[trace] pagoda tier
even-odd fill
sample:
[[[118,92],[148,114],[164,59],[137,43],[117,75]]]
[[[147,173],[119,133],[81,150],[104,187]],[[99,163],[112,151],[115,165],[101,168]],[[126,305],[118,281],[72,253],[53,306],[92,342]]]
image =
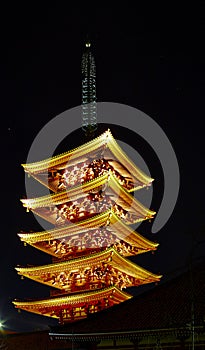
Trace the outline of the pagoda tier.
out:
[[[84,183],[93,179],[110,171],[118,180],[123,187],[130,192],[151,185],[153,179],[146,175],[130,160],[115,140],[109,129],[100,136],[91,141],[86,143],[81,146],[63,154],[38,162],[27,164],[23,164],[24,170],[44,185],[48,187],[54,192]]]
[[[100,251],[106,248],[113,247],[123,256],[131,256],[154,250],[158,247],[158,244],[150,241],[134,231],[128,226],[123,223],[122,220],[117,217],[113,211],[109,209],[105,212],[98,215],[90,219],[85,220],[78,223],[65,226],[42,232],[24,233],[20,233],[18,234],[21,240],[59,259],[70,259]]]
[[[29,210],[31,210],[39,216],[55,225],[64,225],[70,222],[74,223],[86,219],[90,218],[111,208],[117,216],[123,220],[126,224],[130,224],[153,218],[155,212],[147,208],[139,202],[121,186],[115,176],[111,173],[100,176],[93,180],[78,186],[54,194],[32,199],[23,199],[21,200],[24,206]]]
[[[66,293],[77,293],[95,289],[100,289],[115,286],[121,289],[159,281],[161,276],[152,273],[142,268],[121,256],[114,248],[110,248],[101,252],[83,257],[74,259],[68,261],[41,266],[29,267],[17,267],[16,269],[19,275],[21,275],[43,284],[49,285],[50,287],[54,287]]]
[[[131,298],[131,295],[122,291],[116,287],[113,286],[108,288],[97,291],[91,291],[75,295],[64,296],[46,299],[35,301],[12,301],[16,308],[24,310],[30,312],[50,317],[59,319],[60,323],[77,321],[78,320],[87,317],[89,314],[94,313],[120,303]]]

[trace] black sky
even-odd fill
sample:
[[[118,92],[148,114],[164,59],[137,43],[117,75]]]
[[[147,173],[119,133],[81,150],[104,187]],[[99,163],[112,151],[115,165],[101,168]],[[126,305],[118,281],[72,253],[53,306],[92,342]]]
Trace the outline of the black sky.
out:
[[[0,319],[5,320],[5,327],[21,331],[42,328],[53,321],[26,313],[18,314],[11,303],[14,298],[30,298],[48,295],[48,288],[28,280],[21,281],[13,268],[18,264],[43,264],[49,261],[46,255],[30,247],[23,247],[17,236],[17,232],[26,229],[33,230],[38,229],[35,219],[22,208],[19,199],[25,196],[24,173],[21,164],[25,162],[32,142],[36,135],[47,122],[60,113],[81,103],[81,76],[80,66],[84,40],[88,31],[93,41],[93,50],[97,66],[97,91],[98,101],[117,102],[138,108],[153,118],[164,130],[172,144],[178,159],[181,178],[181,185],[178,201],[173,214],[164,228],[155,235],[151,235],[151,226],[147,223],[141,226],[139,231],[151,239],[160,242],[160,247],[155,255],[139,257],[136,261],[146,268],[164,275],[162,282],[187,267],[190,262],[204,257],[205,244],[203,167],[204,155],[204,115],[202,106],[204,79],[204,55],[203,51],[204,33],[204,12],[203,5],[196,8],[156,7],[144,9],[123,7],[99,8],[77,7],[64,8],[60,5],[46,9],[31,7],[2,8],[1,15],[1,127],[2,132],[1,143],[1,201],[2,205],[1,236],[1,256]],[[152,176],[156,179],[153,204],[154,210],[158,208],[163,188],[160,164],[152,150],[141,139],[136,139],[119,131],[122,141],[126,136],[130,144],[136,147],[149,166]],[[68,150],[74,141],[70,140]]]

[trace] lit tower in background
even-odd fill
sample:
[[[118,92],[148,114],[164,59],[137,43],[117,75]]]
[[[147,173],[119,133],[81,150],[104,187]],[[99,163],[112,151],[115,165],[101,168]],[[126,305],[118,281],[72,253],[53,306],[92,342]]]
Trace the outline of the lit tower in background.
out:
[[[87,136],[91,134],[97,129],[97,116],[96,93],[96,68],[94,58],[91,51],[91,44],[88,39],[85,44],[85,50],[82,57],[82,68],[81,66],[82,72],[82,128],[85,132]]]

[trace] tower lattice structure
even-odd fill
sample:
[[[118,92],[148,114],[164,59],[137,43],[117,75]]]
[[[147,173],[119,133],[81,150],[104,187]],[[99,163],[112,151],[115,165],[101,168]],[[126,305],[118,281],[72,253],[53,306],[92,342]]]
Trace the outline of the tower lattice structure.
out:
[[[88,134],[93,133],[97,128],[97,115],[96,92],[96,67],[94,57],[91,51],[91,41],[87,40],[85,45],[87,50],[83,53],[81,66],[82,74],[82,129]]]

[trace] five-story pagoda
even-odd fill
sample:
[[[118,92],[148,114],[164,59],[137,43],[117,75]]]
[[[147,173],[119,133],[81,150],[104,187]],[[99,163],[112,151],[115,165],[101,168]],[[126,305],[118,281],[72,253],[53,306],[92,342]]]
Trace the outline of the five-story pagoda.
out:
[[[60,323],[75,321],[87,317],[90,313],[94,313],[129,299],[131,295],[125,292],[126,288],[159,281],[161,276],[150,272],[130,261],[128,257],[157,249],[158,244],[150,241],[131,229],[131,224],[153,218],[155,213],[137,201],[132,194],[136,190],[150,186],[153,180],[139,169],[135,165],[122,150],[113,137],[109,129],[99,136],[69,152],[38,162],[23,165],[25,172],[50,189],[53,194],[37,198],[23,199],[22,203],[27,209],[53,224],[53,228],[42,232],[24,233],[18,234],[21,240],[52,256],[52,263],[44,266],[16,267],[18,274],[49,286],[51,290],[50,297],[39,300],[13,302],[16,308],[58,319]],[[90,48],[90,42],[87,42],[82,61],[82,110],[83,128],[90,137],[97,126],[96,113],[95,63]]]

